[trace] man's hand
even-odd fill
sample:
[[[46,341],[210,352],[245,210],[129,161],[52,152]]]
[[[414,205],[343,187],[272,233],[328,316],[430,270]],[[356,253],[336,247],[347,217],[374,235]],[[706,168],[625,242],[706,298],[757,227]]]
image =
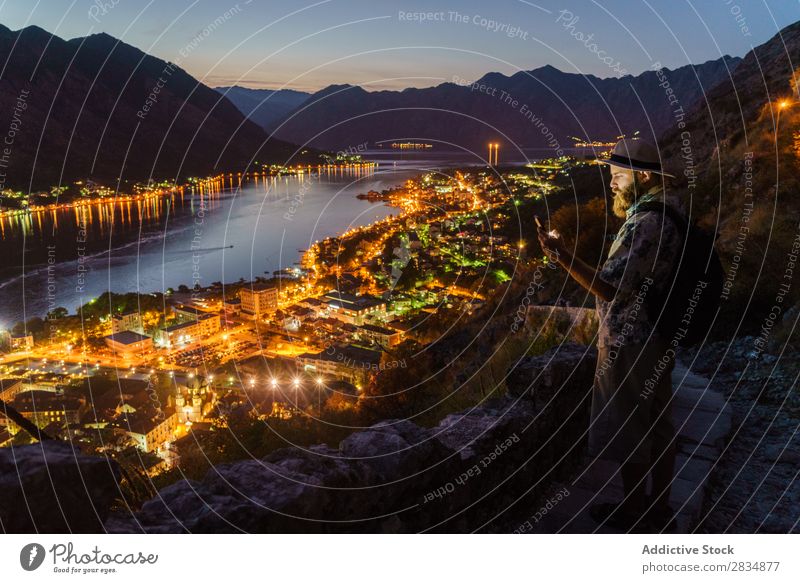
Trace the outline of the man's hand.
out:
[[[551,258],[553,260],[557,262],[566,255],[566,249],[563,240],[556,231],[546,231],[542,226],[538,226],[538,239],[542,248]]]
[[[536,221],[538,228],[538,239],[543,249],[551,259],[566,269],[570,276],[574,279],[584,288],[599,298],[605,301],[611,301],[616,294],[617,289],[600,278],[597,270],[571,254],[567,249],[560,235],[555,231],[547,231],[537,217]]]

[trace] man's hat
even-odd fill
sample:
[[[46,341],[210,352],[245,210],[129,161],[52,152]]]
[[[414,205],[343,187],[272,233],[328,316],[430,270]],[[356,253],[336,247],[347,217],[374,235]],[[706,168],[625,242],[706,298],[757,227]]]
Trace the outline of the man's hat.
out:
[[[636,138],[626,138],[621,140],[615,145],[609,158],[600,160],[599,161],[609,165],[629,169],[635,171],[647,171],[663,175],[668,177],[675,178],[675,176],[663,171],[658,150],[653,145]]]

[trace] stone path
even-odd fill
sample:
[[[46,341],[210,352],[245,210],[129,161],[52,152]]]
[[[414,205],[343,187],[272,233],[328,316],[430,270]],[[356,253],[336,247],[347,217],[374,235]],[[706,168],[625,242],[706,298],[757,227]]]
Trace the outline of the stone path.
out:
[[[722,394],[709,388],[707,379],[690,372],[678,362],[673,373],[673,421],[678,432],[677,446],[678,452],[670,505],[678,512],[676,533],[691,532],[699,519],[707,484],[714,462],[719,458],[731,428],[732,411]],[[607,527],[598,527],[588,513],[589,506],[597,503],[617,501],[623,497],[622,483],[616,463],[598,460],[576,473],[572,481],[554,484],[554,492],[566,488],[569,493],[539,520],[532,533],[608,533],[619,532]]]

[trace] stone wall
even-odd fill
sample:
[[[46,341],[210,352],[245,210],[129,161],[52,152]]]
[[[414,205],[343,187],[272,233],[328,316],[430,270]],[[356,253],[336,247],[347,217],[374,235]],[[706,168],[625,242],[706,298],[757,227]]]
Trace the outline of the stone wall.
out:
[[[590,348],[568,343],[541,356],[524,358],[508,375],[509,395],[443,419],[435,428],[423,428],[407,420],[388,420],[348,436],[337,449],[321,446],[282,449],[262,458],[213,467],[202,481],[182,481],[163,489],[135,515],[113,514],[104,525],[109,532],[198,533],[239,532],[456,532],[513,530],[514,521],[539,499],[548,487],[582,456],[596,353]]]

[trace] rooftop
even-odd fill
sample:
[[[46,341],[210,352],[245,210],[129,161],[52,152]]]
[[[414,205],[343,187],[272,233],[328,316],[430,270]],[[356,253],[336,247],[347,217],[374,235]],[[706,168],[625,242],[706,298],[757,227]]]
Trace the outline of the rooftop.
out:
[[[168,407],[163,409],[163,417],[159,415],[153,415],[138,413],[130,414],[123,414],[119,420],[120,427],[132,433],[147,434],[163,423],[171,416],[175,414],[175,408]]]
[[[179,330],[197,325],[197,321],[187,321],[189,322],[184,322],[172,325],[167,327],[162,330],[168,333],[174,332]]]
[[[331,348],[318,353],[304,353],[297,358],[304,359],[338,362],[353,367],[358,367],[364,365],[376,365],[380,363],[382,353],[377,351],[352,345],[337,345]]]
[[[104,339],[109,339],[120,344],[129,345],[147,340],[151,337],[132,331],[124,331],[106,336]]]
[[[383,327],[371,324],[364,324],[358,328],[360,328],[370,332],[381,334],[389,336],[396,334],[400,332],[399,330]]]
[[[385,305],[385,300],[366,295],[360,296],[336,290],[331,290],[324,295],[323,299],[329,303],[338,304],[342,307],[351,309],[368,308]]]
[[[265,283],[252,283],[244,286],[241,291],[249,291],[255,293],[259,293],[267,291],[274,290],[277,292],[277,288],[273,285]]]
[[[126,317],[135,316],[133,315],[138,316],[140,315],[138,311],[136,310],[131,310],[117,314],[114,314],[112,317],[115,319],[121,319]]]

